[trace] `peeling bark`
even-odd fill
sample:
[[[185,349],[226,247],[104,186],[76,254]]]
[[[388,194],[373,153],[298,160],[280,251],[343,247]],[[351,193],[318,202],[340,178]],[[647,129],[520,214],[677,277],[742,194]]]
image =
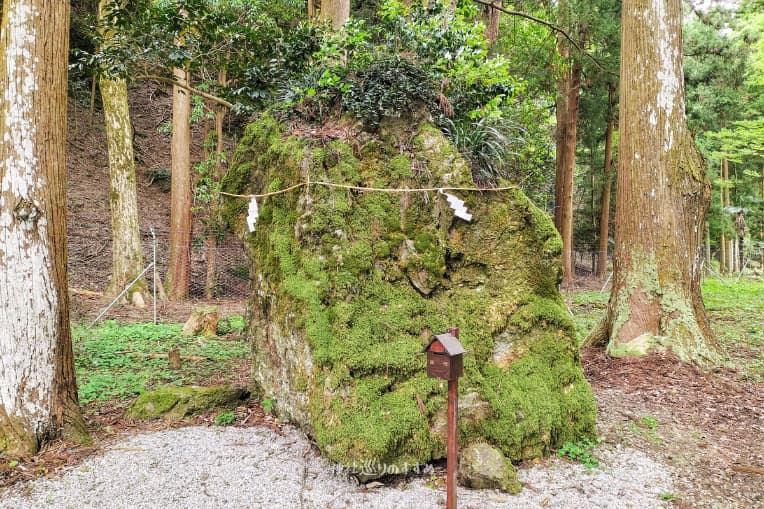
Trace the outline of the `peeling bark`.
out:
[[[681,55],[681,2],[677,0],[626,0],[623,5],[621,64],[621,120],[615,230],[614,279],[605,325],[609,353],[613,355],[641,355],[658,350],[671,350],[684,360],[707,366],[719,360],[718,347],[706,317],[700,290],[703,224],[710,200],[710,186],[703,161],[686,126]]]
[[[0,88],[4,96],[0,106],[0,262],[0,381],[0,453],[15,456],[34,454],[45,441],[59,436],[82,439],[87,437],[78,404],[69,324],[66,261],[65,137],[66,133],[68,30],[69,3],[37,0],[12,0],[4,2],[0,39]]]

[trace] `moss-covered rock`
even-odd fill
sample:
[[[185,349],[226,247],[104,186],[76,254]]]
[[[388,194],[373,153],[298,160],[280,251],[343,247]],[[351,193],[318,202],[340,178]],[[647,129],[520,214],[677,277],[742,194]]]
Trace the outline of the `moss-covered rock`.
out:
[[[459,482],[465,486],[476,489],[496,489],[511,493],[520,493],[521,485],[518,479],[513,465],[498,449],[486,443],[477,442],[470,445],[462,452],[459,463]]]
[[[249,392],[243,389],[226,386],[200,387],[196,386],[187,386],[185,387],[166,387],[145,393],[138,397],[130,406],[126,412],[126,416],[137,419],[149,419],[162,418],[175,421],[196,415],[220,409],[233,409],[243,400],[249,397]]]
[[[379,193],[314,185],[261,199],[256,232],[250,235],[245,223],[246,200],[228,199],[224,216],[248,244],[254,278],[248,329],[254,352],[254,378],[262,395],[274,401],[278,413],[300,425],[313,437],[327,457],[346,466],[381,465],[380,472],[408,468],[443,455],[443,436],[433,432],[445,403],[445,383],[426,377],[424,356],[420,352],[430,332],[439,333],[458,326],[467,352],[460,388],[463,394],[474,394],[475,418],[460,422],[461,443],[488,442],[513,461],[545,454],[566,442],[594,433],[595,403],[589,386],[582,374],[573,326],[557,288],[561,277],[560,240],[548,217],[516,189],[498,192],[456,192],[474,216],[471,224],[455,217],[444,197],[436,193]],[[410,122],[383,123],[376,137],[360,132],[335,141],[291,135],[268,114],[248,127],[223,186],[225,191],[239,194],[277,191],[306,180],[388,188],[473,187],[470,170],[451,144],[431,124]]]

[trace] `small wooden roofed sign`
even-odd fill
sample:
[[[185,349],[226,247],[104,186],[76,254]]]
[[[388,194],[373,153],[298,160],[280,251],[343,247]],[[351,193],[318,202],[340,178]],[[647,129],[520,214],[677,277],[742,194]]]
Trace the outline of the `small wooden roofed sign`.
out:
[[[448,380],[453,380],[463,375],[463,355],[466,351],[456,336],[449,333],[444,333],[434,337],[422,351],[423,353],[427,353],[427,373],[430,377]]]

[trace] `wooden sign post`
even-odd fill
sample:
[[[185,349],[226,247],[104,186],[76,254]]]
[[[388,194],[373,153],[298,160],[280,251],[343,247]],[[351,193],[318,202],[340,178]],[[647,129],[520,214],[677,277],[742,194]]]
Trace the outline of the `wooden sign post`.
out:
[[[448,380],[448,411],[447,462],[447,494],[446,509],[456,509],[456,476],[458,460],[458,442],[457,431],[458,409],[458,379],[463,373],[463,356],[465,350],[459,341],[459,328],[450,328],[446,334],[438,335],[423,349],[423,353],[427,353],[427,373],[430,377]]]

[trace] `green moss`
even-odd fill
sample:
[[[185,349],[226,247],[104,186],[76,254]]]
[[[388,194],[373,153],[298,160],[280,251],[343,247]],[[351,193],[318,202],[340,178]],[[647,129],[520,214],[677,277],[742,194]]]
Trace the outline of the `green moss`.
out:
[[[126,416],[137,419],[148,419],[163,418],[171,420],[178,420],[195,415],[219,409],[231,409],[248,396],[245,390],[224,386],[216,387],[167,387],[144,393],[133,402],[126,412]]]
[[[390,174],[393,178],[400,179],[413,177],[413,174],[411,161],[407,155],[401,154],[390,159],[387,163],[387,167]]]

